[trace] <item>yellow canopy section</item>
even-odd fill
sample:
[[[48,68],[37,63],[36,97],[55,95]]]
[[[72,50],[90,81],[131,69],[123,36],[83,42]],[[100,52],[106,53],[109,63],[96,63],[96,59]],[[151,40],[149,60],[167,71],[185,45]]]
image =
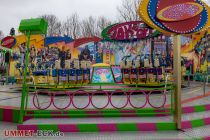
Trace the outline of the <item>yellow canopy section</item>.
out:
[[[96,63],[98,64],[94,64],[93,67],[110,67],[110,65],[109,64],[101,63]]]

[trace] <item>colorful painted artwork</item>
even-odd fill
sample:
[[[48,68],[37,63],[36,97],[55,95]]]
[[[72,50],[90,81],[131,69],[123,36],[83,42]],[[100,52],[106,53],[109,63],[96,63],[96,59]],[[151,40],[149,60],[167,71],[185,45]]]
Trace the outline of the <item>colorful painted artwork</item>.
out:
[[[127,42],[102,42],[98,44],[101,44],[97,47],[99,48],[99,46],[101,47],[97,54],[99,54],[101,55],[103,59],[103,63],[109,64],[112,65],[120,65],[120,62],[123,60],[129,60],[133,61],[137,56],[142,55],[140,56],[150,55],[151,53],[151,40],[147,40],[149,41],[145,41]],[[102,50],[102,55],[101,53]]]
[[[103,47],[101,43],[97,43],[95,44],[96,48],[96,53],[95,57],[97,57],[95,59],[96,63],[103,63]]]
[[[115,81],[116,82],[118,83],[122,82],[122,77],[121,68],[118,66],[113,66],[112,69],[114,75]]]
[[[94,43],[90,42],[91,43],[87,43],[76,48],[78,51],[79,56],[79,60],[88,60],[92,61],[96,59],[96,52],[97,54],[96,49],[96,45]]]
[[[92,83],[114,83],[114,79],[110,68],[108,67],[106,68],[94,68],[94,70],[92,78]]]
[[[140,5],[139,8],[139,14],[142,20],[150,26],[155,29],[156,29],[161,32],[167,34],[191,34],[203,31],[207,29],[209,25],[207,22],[210,16],[210,15],[208,15],[209,10],[210,10],[207,5],[200,0],[180,0],[176,1],[172,0],[142,0]]]
[[[166,56],[166,42],[155,42],[154,45],[154,50],[156,54],[160,54],[162,56]]]
[[[196,3],[188,2],[186,3],[182,3],[170,6],[163,9],[157,14],[157,18],[161,19],[159,20],[168,21],[179,21],[188,19],[196,16],[202,12],[203,8],[202,6]],[[178,14],[173,14],[173,13],[177,13]]]

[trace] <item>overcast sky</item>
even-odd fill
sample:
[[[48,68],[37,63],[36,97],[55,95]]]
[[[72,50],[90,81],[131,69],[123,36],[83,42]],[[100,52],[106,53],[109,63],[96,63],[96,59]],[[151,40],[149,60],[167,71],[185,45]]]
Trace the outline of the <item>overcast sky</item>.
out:
[[[34,18],[39,16],[43,14],[53,14],[57,16],[60,20],[65,20],[67,16],[71,15],[72,13],[76,12],[79,14],[80,18],[84,18],[89,16],[91,15],[96,17],[99,16],[103,15],[112,20],[116,19],[117,17],[117,12],[116,7],[120,5],[121,5],[121,0],[0,0],[0,18],[1,16],[0,25],[0,30],[1,30],[7,35],[12,27],[18,28],[21,19]]]
[[[0,18],[1,16],[0,24],[0,28],[4,33],[6,35],[8,34],[11,28],[11,27],[18,28],[20,20],[23,19],[31,18],[35,18],[43,14],[53,14],[57,16],[60,20],[65,20],[67,16],[71,15],[72,13],[77,12],[81,18],[87,17],[91,15],[96,17],[101,15],[105,16],[110,19],[113,20],[117,19],[117,12],[116,7],[120,5],[122,0],[0,0]],[[202,0],[208,2],[210,5],[210,0]]]

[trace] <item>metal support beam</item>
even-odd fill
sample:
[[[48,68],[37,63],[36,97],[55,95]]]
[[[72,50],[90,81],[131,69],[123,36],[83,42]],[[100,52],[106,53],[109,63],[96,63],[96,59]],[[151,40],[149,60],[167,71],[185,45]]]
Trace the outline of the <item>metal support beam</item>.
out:
[[[24,110],[26,102],[26,96],[28,93],[26,82],[28,69],[26,68],[28,68],[29,60],[29,53],[30,39],[30,35],[31,37],[30,30],[27,34],[28,37],[27,44],[26,52],[25,57],[24,71],[23,84],[22,90],[21,103],[20,110],[19,119],[19,123],[23,123],[24,113],[25,113]]]
[[[173,55],[174,72],[175,88],[174,99],[175,97],[175,102],[174,106],[175,104],[174,120],[177,125],[177,129],[181,129],[181,37],[180,35],[177,35],[173,36],[173,49],[174,57]]]
[[[6,67],[6,85],[8,85],[9,79],[9,66],[8,62],[5,63]]]

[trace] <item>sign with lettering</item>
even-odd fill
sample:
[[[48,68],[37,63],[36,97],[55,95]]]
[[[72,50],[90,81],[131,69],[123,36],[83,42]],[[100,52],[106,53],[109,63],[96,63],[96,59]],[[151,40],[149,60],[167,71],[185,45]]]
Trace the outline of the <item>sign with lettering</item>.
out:
[[[4,47],[8,48],[12,48],[16,43],[16,39],[15,38],[11,36],[6,36],[8,37],[3,38],[1,42],[1,45]]]
[[[107,67],[108,68],[103,68],[97,67],[99,68],[94,68],[94,72],[92,78],[92,83],[114,83],[114,78],[111,71],[111,68]]]
[[[126,41],[134,40],[143,39],[147,37],[154,32],[153,31],[153,30],[149,28],[147,28],[143,22],[139,21],[130,21],[132,22],[127,22],[123,23],[115,24],[108,27],[102,31],[102,37],[108,40],[124,41],[128,40]]]

